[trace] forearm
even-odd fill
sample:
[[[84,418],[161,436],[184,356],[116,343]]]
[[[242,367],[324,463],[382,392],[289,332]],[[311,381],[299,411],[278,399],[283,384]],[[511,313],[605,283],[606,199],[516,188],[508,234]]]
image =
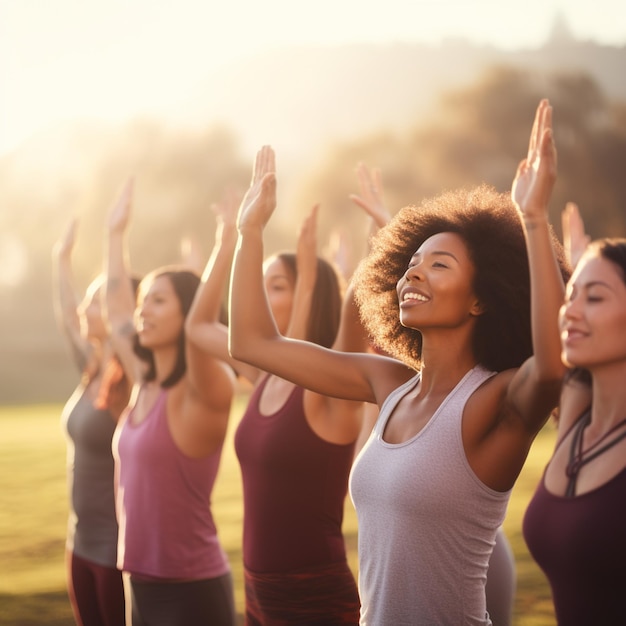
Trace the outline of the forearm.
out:
[[[56,254],[53,259],[53,282],[54,308],[59,326],[62,330],[67,331],[69,327],[78,327],[78,322],[77,308],[78,302],[75,292],[73,276],[70,257]]]
[[[289,326],[287,332],[288,337],[296,339],[307,340],[307,331],[309,318],[313,300],[313,296],[315,285],[315,275],[312,280],[309,276],[302,276],[299,269],[294,294],[293,303],[293,308],[291,313]]]
[[[200,326],[219,322],[220,313],[224,299],[238,234],[234,232],[228,236],[219,236],[204,270],[201,284],[197,292],[192,306],[187,317],[186,331],[193,335]]]
[[[70,349],[72,358],[79,371],[83,371],[87,365],[89,346],[81,335],[79,317],[77,311],[78,303],[75,291],[70,255],[55,253],[53,257],[53,307],[58,328],[66,338]]]
[[[263,280],[263,235],[261,229],[249,229],[240,233],[234,259],[231,280],[229,309],[230,313],[229,334],[229,351],[234,358],[253,363],[258,342],[278,336],[278,334],[266,296]]]
[[[524,219],[524,225],[528,252],[531,290],[531,318],[533,351],[537,375],[541,379],[550,380],[561,379],[565,369],[561,360],[561,346],[558,319],[559,312],[564,296],[564,284],[555,253],[547,217],[538,217],[531,219]]]
[[[106,260],[105,264],[106,278],[105,288],[106,315],[114,333],[121,324],[127,324],[132,318],[135,306],[135,299],[128,267],[125,233],[117,231],[110,231],[106,248]]]

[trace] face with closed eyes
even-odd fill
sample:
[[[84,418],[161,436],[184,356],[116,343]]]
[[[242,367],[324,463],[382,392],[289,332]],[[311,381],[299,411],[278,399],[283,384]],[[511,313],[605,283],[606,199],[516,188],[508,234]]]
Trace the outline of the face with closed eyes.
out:
[[[469,322],[482,311],[474,292],[473,285],[475,269],[466,244],[457,233],[443,232],[426,239],[412,257],[405,273],[397,283],[397,290],[400,309],[400,321],[403,326],[423,331],[429,328],[454,328]]]
[[[620,361],[626,361],[626,286],[620,268],[611,261],[597,254],[586,254],[578,264],[567,286],[565,300],[560,312],[560,324],[562,347],[562,358],[567,365],[591,370]]]
[[[277,257],[273,257],[266,262],[264,266],[264,278],[265,288],[274,319],[280,333],[285,335],[288,329],[292,311],[295,287],[295,278],[290,270],[281,259]]]

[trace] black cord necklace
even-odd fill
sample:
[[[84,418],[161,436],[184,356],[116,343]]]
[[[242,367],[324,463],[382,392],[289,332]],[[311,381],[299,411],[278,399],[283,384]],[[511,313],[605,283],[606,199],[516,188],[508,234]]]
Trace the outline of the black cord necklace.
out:
[[[566,489],[565,496],[569,498],[576,496],[576,486],[578,475],[582,467],[602,454],[626,437],[626,430],[598,450],[597,447],[612,434],[621,428],[626,425],[626,418],[619,422],[611,428],[599,439],[587,449],[583,450],[584,431],[591,421],[591,410],[589,407],[579,419],[576,431],[572,439],[570,450],[570,457],[565,472],[569,480]]]

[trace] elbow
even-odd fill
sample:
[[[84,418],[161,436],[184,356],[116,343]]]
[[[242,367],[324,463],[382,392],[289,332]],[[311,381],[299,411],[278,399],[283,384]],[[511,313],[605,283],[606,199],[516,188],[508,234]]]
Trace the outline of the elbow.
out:
[[[229,331],[228,338],[228,351],[231,357],[237,360],[245,361],[245,354],[240,342],[238,342],[236,337]]]

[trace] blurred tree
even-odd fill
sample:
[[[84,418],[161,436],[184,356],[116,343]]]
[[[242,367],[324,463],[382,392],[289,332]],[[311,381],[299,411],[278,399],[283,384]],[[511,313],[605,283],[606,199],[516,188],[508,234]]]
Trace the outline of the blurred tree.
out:
[[[493,67],[475,83],[443,94],[435,111],[425,121],[423,117],[403,136],[380,132],[336,147],[303,186],[298,201],[299,206],[305,207],[315,201],[321,202],[323,208],[320,217],[322,233],[335,229],[359,234],[358,209],[346,209],[348,193],[357,191],[357,180],[352,171],[359,160],[382,169],[387,203],[392,213],[402,206],[436,194],[445,189],[473,186],[485,181],[503,192],[508,190],[518,163],[527,151],[527,129],[540,98],[549,97],[554,109],[556,142],[559,153],[559,179],[551,209],[556,231],[560,232],[560,211],[570,199],[579,204],[589,232],[593,237],[626,234],[626,180],[622,173],[622,165],[626,160],[626,103],[610,103],[591,76],[578,73],[557,73],[543,74],[507,67]]]
[[[45,136],[0,162],[0,223],[1,241],[0,260],[7,258],[9,243],[15,257],[15,246],[24,252],[25,261],[20,282],[1,280],[10,273],[0,271],[0,342],[3,358],[0,362],[0,402],[48,400],[66,396],[76,379],[53,322],[50,260],[52,247],[73,215],[80,218],[74,260],[77,288],[84,288],[101,269],[105,225],[109,206],[129,176],[135,176],[134,218],[130,236],[131,260],[134,271],[143,274],[157,266],[181,261],[181,243],[185,237],[194,237],[206,260],[213,242],[215,219],[209,206],[230,186],[246,189],[250,176],[250,158],[240,158],[237,139],[229,130],[219,127],[208,128],[203,133],[172,130],[153,122],[138,121],[121,128],[109,129],[77,126],[55,137]]]

